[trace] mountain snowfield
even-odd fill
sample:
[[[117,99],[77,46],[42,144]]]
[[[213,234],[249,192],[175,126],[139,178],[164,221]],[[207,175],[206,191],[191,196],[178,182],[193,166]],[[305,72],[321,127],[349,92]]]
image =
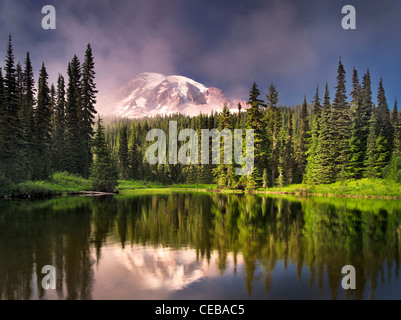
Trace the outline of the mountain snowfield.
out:
[[[246,102],[237,100],[229,100],[225,95],[221,89],[206,86],[187,77],[175,75],[169,76],[157,73],[144,72],[140,74],[117,92],[115,100],[116,109],[114,113],[118,117],[137,118],[146,116],[165,115],[170,115],[175,113],[179,113],[191,116],[199,115],[199,113],[208,114],[212,111],[221,111],[226,104],[233,111],[238,111],[238,103],[241,103],[243,109],[246,109]]]

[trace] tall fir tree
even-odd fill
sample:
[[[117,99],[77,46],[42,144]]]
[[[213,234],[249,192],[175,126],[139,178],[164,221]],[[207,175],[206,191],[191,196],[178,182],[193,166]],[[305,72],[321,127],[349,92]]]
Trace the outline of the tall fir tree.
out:
[[[116,163],[113,160],[110,152],[107,146],[105,139],[104,129],[100,116],[97,123],[97,130],[95,134],[93,146],[94,157],[94,161],[91,168],[91,174],[90,176],[94,189],[98,191],[108,192],[112,192],[118,184],[117,180],[118,178],[118,171]]]
[[[95,82],[94,81],[95,76],[94,65],[94,59],[91,46],[88,44],[85,54],[85,58],[82,67],[82,78],[80,87],[82,92],[81,101],[81,106],[78,111],[79,112],[81,136],[83,147],[83,154],[82,173],[84,177],[89,176],[89,170],[92,160],[91,141],[93,137],[93,128],[95,116],[97,112],[95,108],[97,91]]]
[[[68,78],[67,95],[65,111],[65,168],[68,172],[83,175],[85,174],[86,157],[84,157],[85,147],[82,142],[81,135],[79,113],[81,102],[81,70],[79,60],[75,54],[68,66]]]
[[[350,110],[350,120],[353,121],[358,115],[358,109],[360,105],[362,96],[361,87],[359,80],[358,73],[354,66],[353,68],[352,83],[352,90],[350,94],[351,95]]]
[[[37,106],[35,112],[35,150],[34,175],[34,179],[46,179],[49,175],[51,171],[51,121],[52,113],[50,97],[50,91],[47,83],[48,75],[44,64],[43,62],[40,72],[38,83]]]
[[[333,149],[334,160],[336,176],[337,180],[346,178],[346,169],[349,159],[349,140],[351,136],[351,122],[349,105],[347,102],[345,70],[340,58],[339,62],[337,80],[336,92],[332,107],[332,120],[331,125],[336,131],[332,147]]]
[[[265,106],[262,100],[259,100],[260,92],[255,82],[250,92],[249,97],[248,103],[251,107],[246,110],[247,119],[246,128],[254,130],[254,166],[253,171],[249,174],[243,176],[245,186],[249,189],[253,189],[261,186],[262,182],[262,176],[266,161],[265,137],[263,137],[264,125],[262,118],[262,113],[260,108]]]
[[[391,120],[390,111],[387,102],[384,89],[383,84],[382,78],[381,77],[379,83],[377,100],[378,104],[376,109],[377,125],[377,131],[376,133],[378,137],[382,136],[382,141],[386,140],[386,146],[382,147],[387,149],[382,151],[388,156],[383,160],[385,165],[390,161],[390,157],[392,149],[394,138],[394,132]]]
[[[34,111],[34,107],[36,103],[36,93],[33,70],[32,66],[29,52],[27,52],[24,65],[23,78],[23,88],[21,105],[20,114],[21,124],[23,132],[24,148],[24,157],[26,162],[27,178],[32,180],[33,176],[33,171],[34,157],[32,157],[35,151],[35,145],[34,134],[35,126]]]
[[[378,125],[376,115],[374,111],[371,116],[369,134],[367,142],[367,149],[365,163],[364,176],[370,178],[377,178],[379,175],[379,171],[377,165],[378,156],[377,151],[377,144],[378,136],[377,138]]]
[[[6,60],[5,61],[3,85],[3,99],[2,110],[0,113],[1,118],[0,123],[0,172],[5,178],[15,182],[23,180],[27,177],[25,166],[24,151],[23,132],[20,120],[20,107],[18,99],[18,91],[16,73],[12,43],[12,39],[10,34],[8,43]]]
[[[65,163],[66,154],[65,149],[65,87],[64,78],[60,73],[57,82],[57,86],[55,106],[53,111],[53,115],[54,121],[53,120],[52,151],[52,155],[53,169],[56,171],[62,171],[66,170]]]
[[[269,151],[266,152],[266,160],[264,164],[266,166],[267,164],[270,169],[270,179],[273,186],[275,182],[277,177],[278,164],[279,160],[279,151],[280,147],[279,134],[281,127],[281,114],[277,104],[278,104],[278,93],[273,83],[271,83],[266,97],[266,101],[267,109],[263,120],[265,127],[265,133],[263,137],[263,142],[262,147]]]
[[[317,158],[316,161],[316,168],[317,166],[315,177],[316,177],[315,182],[321,184],[325,184],[330,183],[334,181],[334,156],[332,147],[335,133],[332,126],[332,112],[329,93],[328,85],[326,82],[324,99],[321,116],[319,123],[319,133],[317,146],[316,151]]]
[[[286,181],[286,184],[292,184],[294,181],[294,177],[296,169],[295,155],[294,152],[293,129],[293,112],[289,108],[287,118],[287,127],[283,158],[284,160],[284,173]]]
[[[232,164],[225,163],[225,153],[227,149],[232,148],[232,140],[230,146],[225,142],[225,138],[221,138],[222,141],[219,141],[219,152],[220,162],[217,166],[213,171],[217,183],[220,188],[229,188],[235,185],[234,176],[234,168]],[[232,121],[230,112],[227,106],[225,104],[219,118],[219,124],[218,128],[221,133],[224,130],[229,130],[231,133],[232,125]]]
[[[126,125],[125,124],[120,132],[120,133],[118,141],[118,159],[120,175],[121,178],[126,180],[129,179],[129,161],[128,140],[128,129]]]
[[[306,97],[305,95],[301,110],[300,119],[300,123],[299,132],[297,140],[295,152],[296,152],[296,160],[300,177],[300,181],[302,181],[306,171],[307,161],[307,153],[309,146],[310,133],[309,130],[309,118],[308,114]]]
[[[397,98],[395,98],[395,100],[392,115],[392,123],[394,130],[393,154],[398,157],[401,157],[401,118],[399,114],[398,107]]]
[[[316,91],[314,98],[312,102],[313,103],[312,124],[312,133],[310,139],[308,143],[309,147],[307,153],[307,162],[304,179],[303,181],[309,184],[315,184],[317,181],[317,153],[316,155],[318,145],[320,130],[321,107],[320,103],[319,90],[317,86]]]
[[[129,177],[133,179],[143,179],[142,172],[142,159],[141,154],[139,148],[139,142],[137,136],[136,126],[132,126],[129,148],[128,153],[129,151],[129,164],[130,172]]]
[[[348,178],[354,179],[358,179],[362,177],[364,169],[364,164],[366,148],[366,139],[361,119],[364,117],[362,104],[363,102],[361,85],[360,85],[357,71],[354,66],[353,70],[352,83],[353,89],[350,94],[351,98],[350,109],[351,133],[349,142],[348,161],[346,168]]]

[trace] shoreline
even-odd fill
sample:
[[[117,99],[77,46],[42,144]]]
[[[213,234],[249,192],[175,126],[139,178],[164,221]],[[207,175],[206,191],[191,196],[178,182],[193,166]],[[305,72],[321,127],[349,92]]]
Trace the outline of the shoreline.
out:
[[[138,180],[119,180],[119,185],[115,188],[114,192],[100,192],[91,190],[91,186],[88,180],[71,176],[62,175],[58,176],[54,176],[53,181],[39,181],[19,184],[14,190],[10,189],[8,194],[2,194],[0,198],[7,199],[34,199],[47,198],[57,196],[98,196],[137,193],[144,193],[153,194],[158,193],[181,192],[223,193],[230,194],[247,194],[288,195],[300,197],[320,197],[343,198],[370,199],[384,199],[401,200],[401,184],[392,181],[381,179],[373,179],[347,180],[330,184],[322,185],[314,185],[294,184],[282,187],[264,188],[253,189],[249,190],[221,188],[214,184],[181,184],[165,185],[153,182]]]
[[[254,194],[281,195],[289,195],[299,197],[317,197],[340,198],[345,198],[368,199],[380,199],[397,200],[401,200],[401,196],[381,195],[377,195],[339,194],[323,193],[301,192],[274,191],[264,190],[243,190],[216,189],[212,190],[208,189],[192,188],[171,188],[167,187],[165,188],[134,189],[127,189],[119,192],[123,195],[126,194],[144,193],[153,194],[160,192],[160,193],[181,192],[194,192],[213,193],[254,195]]]

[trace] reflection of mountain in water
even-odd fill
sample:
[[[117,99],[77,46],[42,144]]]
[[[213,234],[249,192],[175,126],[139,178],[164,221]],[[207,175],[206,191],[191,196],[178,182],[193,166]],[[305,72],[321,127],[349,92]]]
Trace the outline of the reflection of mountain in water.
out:
[[[200,262],[196,262],[196,255],[193,250],[185,250],[173,251],[167,248],[136,248],[130,252],[125,249],[124,260],[124,264],[128,269],[146,282],[144,287],[147,289],[158,289],[162,288],[166,290],[179,290],[183,288],[187,285],[197,281],[206,275],[208,269]]]
[[[206,277],[216,277],[220,274],[213,264],[209,264],[206,260],[197,260],[196,252],[192,249],[174,249],[162,247],[146,247],[134,245],[130,248],[126,248],[120,256],[122,263],[137,279],[141,279],[140,286],[140,290],[155,290],[162,289],[166,291],[172,291],[181,290],[190,285]],[[228,258],[233,264],[232,257]],[[217,258],[216,254],[211,255]]]
[[[111,269],[122,264],[121,272],[141,282],[140,288],[151,292],[160,289],[172,292],[185,289],[203,279],[216,279],[227,270],[240,270],[248,295],[252,294],[257,286],[263,285],[267,295],[278,281],[275,276],[278,269],[283,268],[311,286],[318,286],[320,291],[311,298],[317,298],[325,292],[332,298],[374,298],[378,292],[383,292],[383,286],[398,279],[400,268],[401,240],[401,204],[396,201],[341,199],[319,199],[271,198],[263,196],[247,196],[212,194],[179,194],[143,195],[96,198],[65,198],[34,202],[0,202],[0,299],[52,298],[89,299],[97,296],[96,290],[102,290],[99,270],[107,263]],[[33,266],[52,264],[58,269],[57,295],[42,290],[34,278],[41,279],[40,269]],[[340,291],[342,278],[341,267],[347,264],[355,266],[357,273],[357,289],[346,293]],[[121,253],[111,257],[106,249],[118,245]],[[103,292],[113,299],[113,292]],[[296,280],[292,285],[295,289],[299,285]],[[127,285],[127,281],[122,278],[121,285]]]

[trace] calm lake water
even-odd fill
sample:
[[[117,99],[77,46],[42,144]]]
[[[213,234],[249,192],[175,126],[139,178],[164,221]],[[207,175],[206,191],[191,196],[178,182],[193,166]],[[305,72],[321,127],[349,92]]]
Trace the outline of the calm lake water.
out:
[[[194,193],[145,194],[98,197],[66,197],[35,201],[0,201],[0,299],[401,299],[400,261],[401,251],[401,201],[321,198],[270,197],[263,195],[234,195]],[[56,289],[44,290],[41,285],[44,275],[40,272],[44,265],[53,265],[56,271]],[[341,285],[344,276],[341,271],[346,264],[356,268],[356,290],[344,290]]]

